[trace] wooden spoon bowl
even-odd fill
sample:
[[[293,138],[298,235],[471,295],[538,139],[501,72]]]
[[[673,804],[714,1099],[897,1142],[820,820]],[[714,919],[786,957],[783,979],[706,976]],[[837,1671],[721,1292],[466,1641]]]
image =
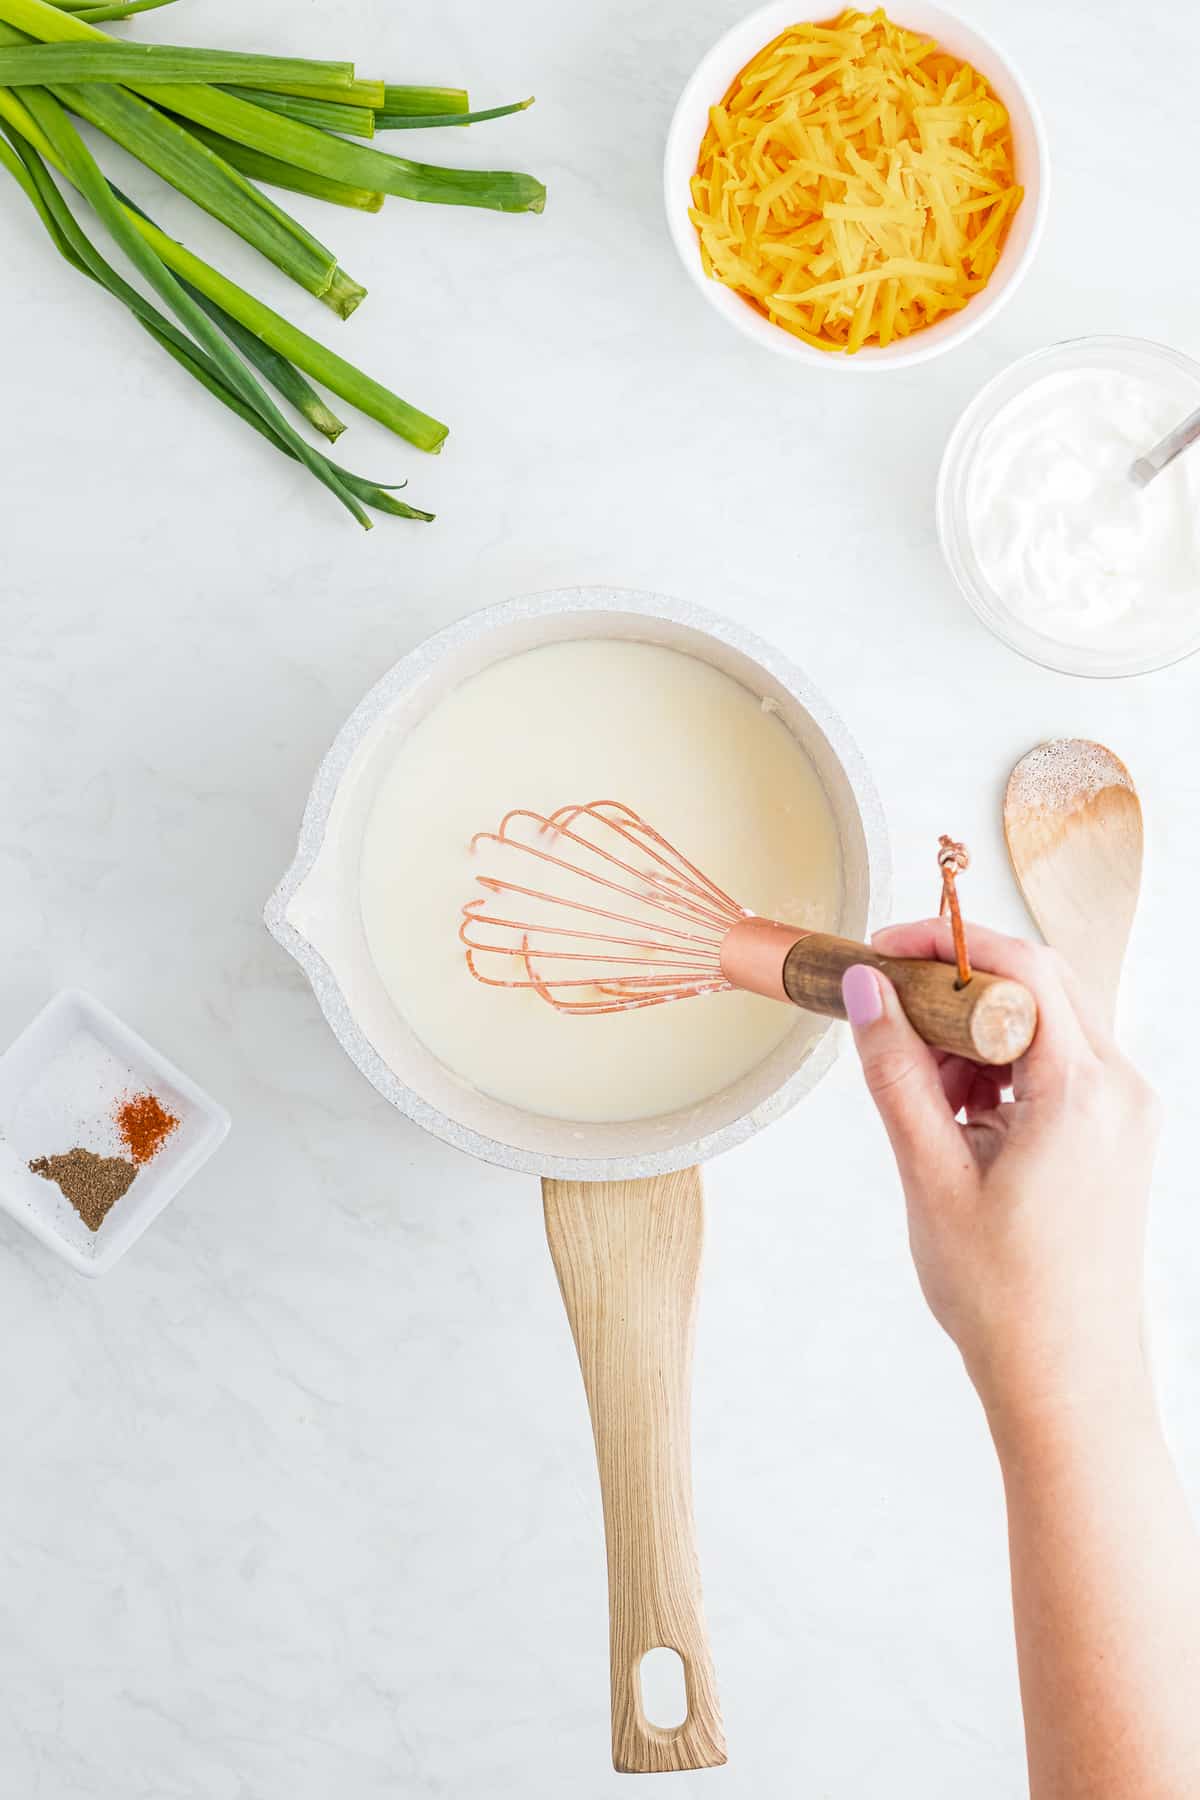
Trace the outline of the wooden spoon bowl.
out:
[[[1111,1020],[1114,1014],[1122,966],[1139,895],[1143,857],[1142,807],[1127,767],[1109,748],[1088,739],[1059,739],[1037,746],[1017,763],[1009,779],[1004,802],[1005,837],[1017,882],[1045,941],[1064,956]]]

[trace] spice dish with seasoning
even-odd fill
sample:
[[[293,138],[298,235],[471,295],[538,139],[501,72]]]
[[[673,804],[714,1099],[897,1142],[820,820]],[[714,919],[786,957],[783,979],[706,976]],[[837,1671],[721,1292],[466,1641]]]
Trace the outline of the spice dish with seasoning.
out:
[[[102,1156],[79,1145],[64,1153],[34,1157],[28,1165],[32,1172],[56,1183],[90,1231],[98,1231],[113,1205],[128,1191],[141,1166],[152,1160],[179,1125],[179,1118],[168,1111],[154,1093],[145,1092],[120,1098],[112,1117],[128,1155],[124,1156]]]
[[[65,990],[56,995],[0,1057],[0,1210],[84,1275],[97,1276],[110,1270],[226,1137],[229,1115],[177,1067],[86,991]]]

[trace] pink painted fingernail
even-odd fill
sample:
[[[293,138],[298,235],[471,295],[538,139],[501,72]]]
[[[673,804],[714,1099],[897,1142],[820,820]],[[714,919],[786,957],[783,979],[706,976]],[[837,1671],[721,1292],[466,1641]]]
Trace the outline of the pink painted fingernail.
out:
[[[869,967],[862,965],[854,965],[844,972],[842,980],[842,994],[848,1020],[854,1028],[869,1026],[879,1020],[883,1012],[882,995],[875,972]]]

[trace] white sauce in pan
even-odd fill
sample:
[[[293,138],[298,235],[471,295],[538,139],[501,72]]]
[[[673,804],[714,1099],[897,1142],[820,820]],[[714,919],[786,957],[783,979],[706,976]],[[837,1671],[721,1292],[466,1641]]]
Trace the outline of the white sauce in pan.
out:
[[[840,911],[840,860],[832,815],[815,770],[780,720],[735,680],[686,654],[633,641],[596,639],[546,646],[498,663],[452,692],[404,740],[381,788],[365,835],[361,877],[363,917],[374,961],[390,994],[416,1035],[448,1068],[477,1089],[529,1111],[583,1121],[621,1121],[653,1116],[700,1103],[759,1064],[791,1030],[817,1028],[784,1004],[731,992],[606,1017],[561,1016],[535,993],[488,989],[470,977],[457,935],[462,903],[473,896],[481,859],[468,849],[473,832],[494,829],[505,811],[522,805],[548,812],[567,803],[619,798],[634,807],[742,904],[761,914],[816,928],[836,929]]]

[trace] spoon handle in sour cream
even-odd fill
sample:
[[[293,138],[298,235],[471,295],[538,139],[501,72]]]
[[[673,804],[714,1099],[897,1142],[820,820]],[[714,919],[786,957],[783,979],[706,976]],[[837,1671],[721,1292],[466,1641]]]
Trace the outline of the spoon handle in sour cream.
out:
[[[1138,487],[1145,487],[1178,456],[1200,438],[1200,409],[1197,409],[1146,453],[1134,461],[1131,468],[1131,478]]]

